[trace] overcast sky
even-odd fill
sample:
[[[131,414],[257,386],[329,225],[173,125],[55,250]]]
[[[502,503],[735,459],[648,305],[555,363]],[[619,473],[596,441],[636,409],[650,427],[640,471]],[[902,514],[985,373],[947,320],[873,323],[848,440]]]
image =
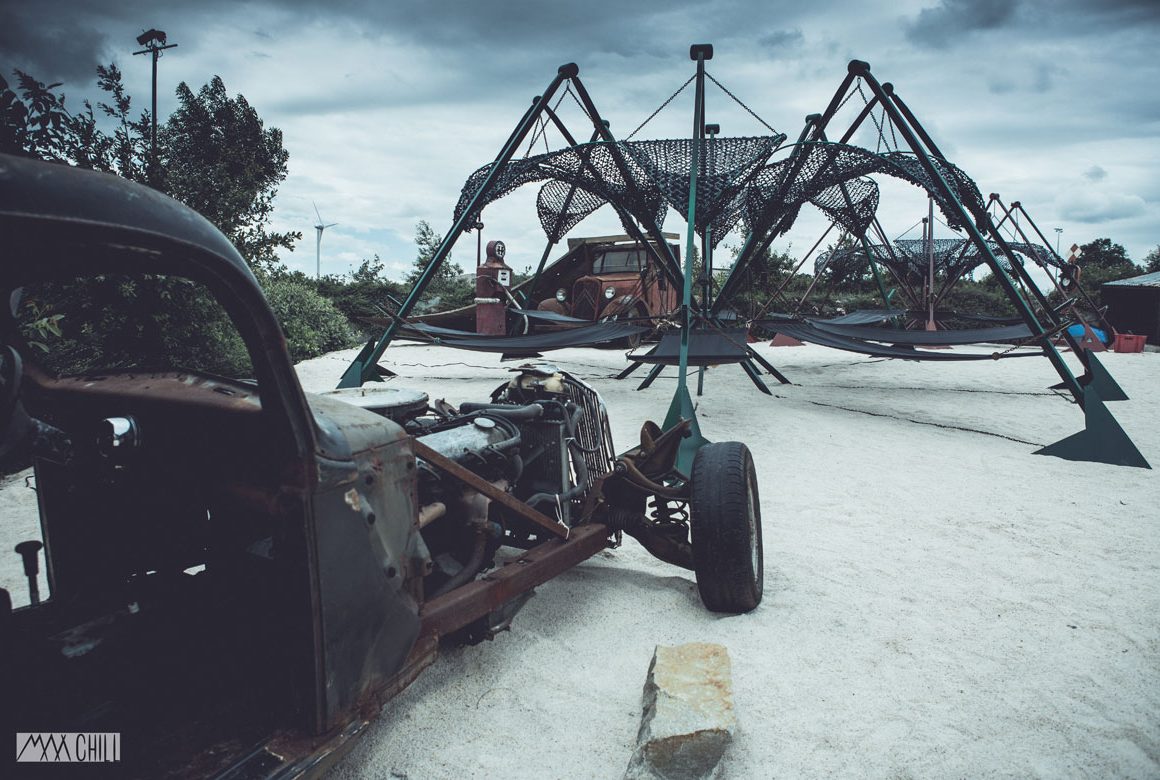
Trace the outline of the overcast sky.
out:
[[[708,41],[716,49],[707,71],[769,124],[795,139],[806,114],[822,111],[854,58],[869,61],[878,80],[891,82],[948,157],[975,179],[981,191],[1020,201],[1052,241],[1058,226],[1063,247],[1105,236],[1123,244],[1136,262],[1160,242],[1160,5],[1156,0],[897,0],[884,12],[840,0],[795,3],[710,0],[552,2],[520,0],[261,2],[134,0],[98,4],[81,0],[6,0],[0,8],[0,68],[25,70],[44,81],[61,81],[71,107],[96,96],[93,71],[98,63],[117,62],[139,109],[149,103],[149,57],[134,57],[135,37],[146,28],[162,28],[176,45],[159,63],[159,115],[164,118],[175,108],[174,89],[181,80],[195,89],[220,74],[230,92],[244,94],[268,125],[282,129],[291,171],[278,196],[274,228],[300,230],[304,238],[286,264],[313,273],[315,260],[313,201],[333,228],[326,231],[322,248],[323,273],[344,273],[378,253],[396,278],[412,263],[414,224],[424,218],[439,232],[447,231],[460,188],[471,171],[492,160],[526,108],[566,61],[578,63],[582,80],[617,136],[624,138],[693,73],[688,45]],[[506,240],[510,264],[519,269],[536,262],[545,245],[534,213],[535,184],[484,211],[484,238]],[[915,238],[926,201],[914,187],[886,182],[879,216],[888,234]],[[723,135],[757,135],[769,132],[711,84],[706,118],[721,123]],[[691,129],[692,90],[686,90],[636,138],[686,137]],[[800,255],[818,239],[825,222],[808,206],[793,233],[777,244]],[[619,231],[607,206],[573,231],[574,236]],[[454,256],[466,268],[474,263],[475,241],[467,237]],[[578,137],[588,133],[574,107],[566,119]],[[671,213],[665,229],[684,231],[681,219]],[[874,147],[869,132],[856,139]]]

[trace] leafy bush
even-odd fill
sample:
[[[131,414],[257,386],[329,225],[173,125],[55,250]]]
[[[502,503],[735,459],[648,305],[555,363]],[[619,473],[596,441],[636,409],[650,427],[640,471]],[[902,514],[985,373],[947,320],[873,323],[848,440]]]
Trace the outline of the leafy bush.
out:
[[[316,288],[315,283],[300,273],[269,278],[265,283],[264,291],[272,309],[282,324],[292,359],[298,361],[309,359],[331,351],[347,348],[358,343],[359,337],[353,330],[345,316],[338,309],[333,302],[320,294]]]
[[[198,370],[231,377],[252,377],[252,369],[245,346],[225,311],[207,290],[192,281],[174,277],[140,274],[99,276],[69,281],[27,285],[18,313],[24,337],[37,348],[36,360],[55,375],[75,375],[102,370]]]
[[[387,312],[397,309],[397,302],[406,296],[407,290],[399,284],[386,279],[383,275],[384,265],[377,254],[372,260],[364,260],[358,269],[351,272],[345,277],[330,275],[324,277],[315,283],[319,293],[333,302],[337,309],[349,319],[352,325],[364,339],[377,336],[383,329],[382,319],[388,316]]]

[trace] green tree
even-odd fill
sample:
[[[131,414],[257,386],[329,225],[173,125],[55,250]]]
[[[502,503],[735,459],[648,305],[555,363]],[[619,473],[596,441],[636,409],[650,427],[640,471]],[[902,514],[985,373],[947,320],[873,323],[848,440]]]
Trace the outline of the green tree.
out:
[[[98,106],[103,114],[117,123],[112,136],[106,136],[97,129],[91,104],[85,100],[86,115],[75,118],[76,149],[73,155],[74,164],[114,172],[126,178],[140,182],[146,182],[150,149],[151,116],[145,111],[135,120],[131,119],[132,102],[124,87],[121,73],[115,64],[97,67],[98,86],[111,97],[112,103],[99,102]]]
[[[292,250],[301,232],[272,233],[268,227],[278,185],[286,178],[289,153],[283,147],[281,130],[267,127],[243,96],[230,97],[221,78],[216,76],[195,94],[183,81],[176,90],[180,106],[158,129],[158,172],[148,177],[151,151],[149,141],[151,118],[147,111],[132,119],[132,100],[124,89],[121,71],[114,65],[97,67],[98,85],[111,102],[98,102],[98,110],[115,124],[111,135],[100,129],[93,106],[86,100],[82,111],[74,115],[66,108],[64,95],[56,93],[61,84],[45,84],[18,70],[15,90],[0,76],[0,150],[117,174],[136,181],[148,183],[201,213],[225,234],[260,277],[274,272],[279,266],[277,249]]]
[[[1099,238],[1081,246],[1080,268],[1082,269],[1079,282],[1097,307],[1102,305],[1101,287],[1104,283],[1133,276],[1140,273],[1141,269],[1131,261],[1123,245],[1114,243],[1108,238]]]
[[[315,282],[300,272],[281,274],[266,281],[265,291],[268,302],[282,325],[292,359],[299,362],[328,352],[352,346],[359,340],[345,316],[335,307],[334,303],[319,293]]]
[[[328,275],[317,281],[318,292],[333,302],[337,309],[343,313],[363,336],[368,338],[382,331],[382,320],[405,294],[405,290],[397,283],[387,279],[384,274],[384,264],[376,254],[373,259],[365,259],[358,268],[344,277]]]
[[[18,70],[16,88],[0,77],[0,150],[112,173],[156,187],[203,214],[231,240],[266,286],[297,360],[314,356],[320,350],[348,346],[352,337],[346,320],[309,284],[296,279],[268,287],[286,273],[274,254],[278,248],[291,249],[301,233],[272,233],[268,228],[276,188],[286,176],[288,155],[279,130],[267,127],[243,96],[230,97],[218,76],[196,94],[183,82],[177,90],[180,107],[158,130],[158,170],[151,176],[150,114],[132,118],[132,103],[115,64],[97,68],[98,84],[109,102],[98,102],[98,110],[113,125],[110,133],[102,129],[93,106],[85,100],[82,112],[70,113],[57,84],[45,84]],[[204,293],[175,278],[148,277],[105,285],[73,285],[66,296],[47,289],[26,299],[31,337],[60,353],[55,369],[65,373],[104,361],[126,365],[132,354],[168,354],[185,367],[241,372],[244,353],[228,322]],[[113,289],[132,311],[101,304]]]
[[[1086,272],[1095,268],[1116,269],[1125,268],[1133,265],[1125,249],[1122,245],[1114,243],[1108,238],[1099,238],[1081,246],[1082,253],[1080,262]]]
[[[753,258],[742,273],[743,277],[730,307],[745,316],[790,310],[808,286],[812,278],[809,274],[799,273],[788,279],[799,262],[789,251],[778,251],[767,247],[763,252]],[[723,269],[715,273],[719,288],[731,269]],[[735,261],[740,252],[740,247],[728,247]]]
[[[18,86],[14,89],[4,77],[0,74],[0,116],[3,120],[0,130],[0,152],[24,155],[57,162],[72,162],[68,155],[72,130],[72,116],[65,107],[65,97],[54,92],[61,84],[44,84],[21,70],[15,70]]]
[[[474,283],[462,279],[464,272],[461,266],[448,255],[430,280],[416,309],[416,313],[433,310],[446,310],[470,304],[474,296]],[[414,286],[430,264],[443,240],[442,236],[435,232],[425,220],[420,220],[416,226],[415,241],[417,249],[417,255],[405,283],[410,289]]]
[[[99,87],[111,96],[112,103],[97,103],[101,113],[116,122],[116,128],[111,136],[100,130],[92,104],[85,99],[82,111],[74,115],[67,109],[65,96],[54,91],[62,84],[45,84],[19,70],[14,71],[18,84],[15,89],[0,75],[0,151],[114,173],[136,181],[143,181],[147,156],[147,142],[150,117],[146,112],[136,120],[131,119],[131,101],[124,89],[121,74],[115,65],[97,67]]]
[[[1143,261],[1144,265],[1144,271],[1148,273],[1160,272],[1160,244],[1146,255]]]
[[[163,177],[159,184],[164,191],[207,217],[227,236],[256,272],[270,274],[279,264],[275,251],[280,248],[292,250],[294,241],[302,239],[298,232],[275,233],[267,229],[277,188],[287,175],[289,154],[283,147],[281,130],[266,127],[254,109],[241,94],[230,99],[221,77],[216,76],[195,94],[183,81],[177,88],[179,107],[158,131],[159,156]]]

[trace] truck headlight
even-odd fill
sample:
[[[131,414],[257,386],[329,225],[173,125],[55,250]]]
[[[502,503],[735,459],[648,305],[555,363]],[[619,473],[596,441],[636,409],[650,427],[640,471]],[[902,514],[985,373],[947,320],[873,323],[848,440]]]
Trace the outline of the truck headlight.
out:
[[[604,297],[609,300],[615,297],[616,291],[614,287],[610,286],[604,290]]]
[[[565,289],[561,288],[556,291],[555,296],[556,300],[561,303],[565,302],[567,297]]]

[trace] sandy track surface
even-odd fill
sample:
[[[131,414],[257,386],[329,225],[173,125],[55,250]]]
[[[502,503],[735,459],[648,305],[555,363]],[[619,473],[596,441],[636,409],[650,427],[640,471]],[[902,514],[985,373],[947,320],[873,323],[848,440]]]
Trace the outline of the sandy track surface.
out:
[[[761,395],[735,365],[709,369],[697,415],[710,440],[743,440],[752,449],[759,473],[766,563],[765,601],[752,614],[721,618],[702,609],[692,575],[652,559],[630,539],[540,588],[507,633],[482,645],[449,650],[387,709],[355,750],[333,773],[334,778],[616,778],[625,770],[639,722],[641,688],[654,645],[701,641],[722,642],[732,655],[739,734],[723,760],[722,777],[1157,777],[1160,769],[1160,471],[1064,461],[1031,453],[1083,427],[1081,413],[1066,398],[1045,388],[1059,380],[1043,358],[946,364],[877,360],[813,346],[775,349],[758,346],[794,383]],[[482,400],[515,366],[490,355],[398,343],[382,361],[401,375],[391,382],[453,401]],[[545,358],[593,383],[608,402],[618,451],[631,446],[644,419],[663,420],[675,383],[671,368],[648,391],[634,391],[644,371],[622,382],[610,378],[625,365],[619,352],[572,349]],[[1132,399],[1108,405],[1145,455],[1160,470],[1160,354],[1104,355],[1103,361]],[[4,549],[36,532],[35,497],[17,474],[0,489]],[[346,351],[298,367],[306,390],[331,389],[354,353]],[[0,582],[20,603],[26,592],[16,555],[0,551]]]

